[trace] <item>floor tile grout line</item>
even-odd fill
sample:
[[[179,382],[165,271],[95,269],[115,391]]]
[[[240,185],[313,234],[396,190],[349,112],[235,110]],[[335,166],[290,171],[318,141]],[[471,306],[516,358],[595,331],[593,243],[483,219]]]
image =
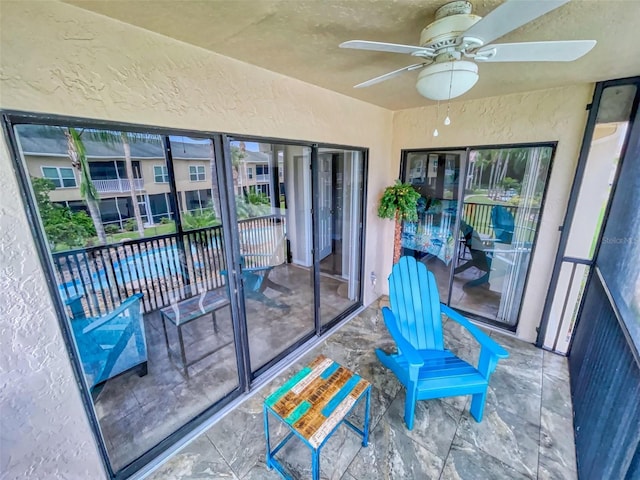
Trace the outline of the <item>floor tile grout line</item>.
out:
[[[215,450],[220,456],[231,472],[240,480],[244,478],[240,476],[238,472],[236,472],[227,460],[220,450],[215,444],[211,438],[205,432],[204,434],[207,439],[211,444]]]
[[[208,434],[207,432],[204,432],[204,434],[215,450],[221,457],[225,463],[229,468],[234,475],[239,479],[243,478],[231,465],[225,456]]]
[[[466,404],[469,400],[468,398],[459,415],[458,420],[456,426],[456,431],[455,431],[450,444],[449,443],[449,448],[443,462],[442,468],[440,472],[439,479],[442,479],[446,465],[446,463],[451,453],[452,447],[453,447],[453,443],[457,435],[460,424],[461,421],[466,409]]]
[[[472,445],[486,455],[490,457],[497,462],[513,470],[522,475],[528,476],[529,474],[524,472],[519,468],[502,460],[491,453],[483,449],[481,445]],[[462,420],[462,417],[466,411],[466,408],[464,408],[460,420]],[[454,435],[454,440],[458,432],[456,430],[456,435]],[[537,476],[537,470],[536,472],[536,478]],[[537,467],[537,462],[536,463],[536,469]],[[469,443],[471,442],[466,442]]]
[[[400,388],[394,397],[390,402],[389,405],[381,416],[376,425],[371,427],[369,433],[369,443],[367,447],[360,446],[360,447],[343,473],[342,477],[346,474],[353,463],[363,449],[364,448],[371,448],[371,435],[377,426],[381,424],[381,423],[384,418],[388,413],[392,404],[400,394],[402,388]]]

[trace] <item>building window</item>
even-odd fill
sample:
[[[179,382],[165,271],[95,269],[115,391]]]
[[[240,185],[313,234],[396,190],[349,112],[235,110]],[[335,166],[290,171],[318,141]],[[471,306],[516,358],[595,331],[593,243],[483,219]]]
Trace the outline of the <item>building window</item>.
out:
[[[203,166],[195,166],[191,165],[193,166],[189,166],[190,181],[204,181],[205,179],[205,167]]]
[[[257,192],[261,193],[266,196],[269,197],[270,195],[269,185],[267,184],[259,184],[255,186]]]
[[[169,182],[168,171],[167,167],[162,165],[157,165],[155,166],[154,167],[154,179],[155,183],[167,183]]]
[[[211,190],[206,189],[202,190],[186,191],[185,193],[186,209],[188,213],[200,212],[201,213],[210,206],[212,199],[211,194]]]
[[[247,173],[248,179],[252,179],[253,177],[253,168],[249,167],[248,169],[247,167]]]
[[[268,175],[269,173],[269,169],[268,165],[257,165],[256,168],[256,174],[259,175]]]
[[[76,178],[72,167],[42,167],[43,176],[53,182],[56,188],[72,188],[77,187]]]

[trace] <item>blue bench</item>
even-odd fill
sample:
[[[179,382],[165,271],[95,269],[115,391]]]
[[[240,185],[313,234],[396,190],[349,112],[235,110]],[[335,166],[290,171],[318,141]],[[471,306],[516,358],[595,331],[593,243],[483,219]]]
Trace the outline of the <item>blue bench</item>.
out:
[[[72,318],[70,322],[82,365],[83,371],[90,389],[94,394],[94,389],[105,381],[129,370],[137,368],[140,376],[147,375],[147,350],[145,334],[140,305],[140,301],[143,295],[139,293],[133,295],[127,299],[119,306],[104,316],[93,318],[84,317],[83,310],[81,313],[81,299],[74,297],[66,301],[72,312]]]

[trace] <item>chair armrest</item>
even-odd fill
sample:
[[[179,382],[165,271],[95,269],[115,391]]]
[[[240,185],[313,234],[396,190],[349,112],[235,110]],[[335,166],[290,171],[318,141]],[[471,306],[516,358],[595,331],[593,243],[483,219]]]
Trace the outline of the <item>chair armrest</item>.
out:
[[[498,358],[507,358],[509,355],[507,351],[462,315],[456,311],[441,303],[441,311],[450,318],[468,330],[471,334],[482,347],[487,349]]]
[[[387,307],[383,307],[382,311],[385,324],[389,332],[403,356],[406,358],[411,367],[419,367],[423,366],[424,362],[418,352],[403,336],[397,326],[395,316],[391,310]]]
[[[87,333],[92,331],[104,325],[120,315],[128,309],[138,305],[139,300],[143,297],[143,293],[136,293],[127,299],[118,307],[114,310],[108,314],[102,317],[96,319],[82,330],[82,333]]]

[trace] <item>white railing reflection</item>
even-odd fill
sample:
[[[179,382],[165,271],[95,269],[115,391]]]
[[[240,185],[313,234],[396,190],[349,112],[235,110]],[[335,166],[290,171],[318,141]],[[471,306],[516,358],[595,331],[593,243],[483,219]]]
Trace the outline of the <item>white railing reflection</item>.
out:
[[[99,193],[116,192],[127,192],[131,191],[129,179],[109,179],[107,180],[93,180],[94,185]],[[144,189],[144,180],[140,178],[136,178],[134,181],[134,188],[139,191]]]

